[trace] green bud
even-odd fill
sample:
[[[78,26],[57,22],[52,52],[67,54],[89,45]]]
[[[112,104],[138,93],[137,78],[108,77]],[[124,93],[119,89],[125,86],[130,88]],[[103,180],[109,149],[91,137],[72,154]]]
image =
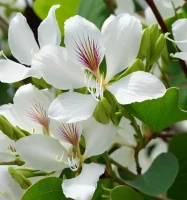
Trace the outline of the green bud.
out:
[[[19,128],[14,126],[2,115],[0,115],[0,130],[11,139],[15,141],[16,141],[21,138],[26,136],[30,133],[27,132],[27,134],[25,134],[26,132],[25,133]]]
[[[110,117],[112,121],[115,125],[118,125],[119,123],[118,117],[117,116],[115,112],[116,112],[116,108],[117,106],[115,97],[108,91],[107,90],[104,92],[104,96],[108,101],[112,108],[111,110],[111,114]]]
[[[123,73],[117,77],[116,81],[117,81],[126,76],[132,73],[133,72],[140,71],[144,71],[145,69],[144,65],[141,59],[137,58]]]
[[[93,116],[97,121],[103,124],[108,124],[110,121],[110,119],[112,108],[111,106],[105,97],[103,97],[98,103],[94,111]]]
[[[14,180],[20,185],[22,189],[27,189],[30,185],[31,187],[32,183],[20,173],[15,169],[11,167],[8,168],[9,172]]]
[[[35,170],[28,168],[19,168],[15,170],[17,171],[17,172],[21,174],[26,178],[35,177],[40,176],[44,176],[49,175],[47,173],[39,170]]]
[[[161,34],[156,43],[154,47],[153,52],[151,58],[149,62],[149,66],[153,64],[158,61],[158,60],[161,56],[163,52],[164,48],[166,44],[166,40],[163,34]]]
[[[145,55],[145,54],[147,50],[150,45],[150,32],[149,28],[147,28],[143,30],[142,38],[140,47],[139,52],[137,57],[140,58],[144,55]]]

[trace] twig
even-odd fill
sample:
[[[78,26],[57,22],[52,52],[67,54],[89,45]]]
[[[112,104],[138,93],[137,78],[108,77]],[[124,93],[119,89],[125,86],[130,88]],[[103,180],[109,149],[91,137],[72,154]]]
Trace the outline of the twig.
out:
[[[116,6],[113,1],[114,0],[104,0],[104,1],[108,8],[110,12],[110,13],[114,14],[114,11]]]

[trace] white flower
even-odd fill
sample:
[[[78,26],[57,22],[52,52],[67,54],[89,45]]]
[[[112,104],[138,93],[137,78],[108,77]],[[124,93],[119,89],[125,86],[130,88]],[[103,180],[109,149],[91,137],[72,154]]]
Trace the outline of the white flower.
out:
[[[50,121],[48,117],[48,109],[53,98],[51,94],[48,91],[42,90],[37,89],[36,87],[31,84],[26,84],[28,85],[21,86],[16,92],[13,100],[13,104],[2,105],[0,108],[0,114],[6,117],[14,126],[18,126],[23,129],[31,133],[36,132],[42,133],[42,131],[43,127],[48,135],[49,133],[49,123]]]
[[[174,39],[174,40],[167,38],[173,42],[175,42],[178,47],[181,51],[182,52],[178,52],[173,55],[173,57],[181,59],[185,61],[187,61],[187,19],[180,19],[176,21],[172,24],[172,31]]]
[[[75,178],[68,180],[64,181],[62,186],[65,196],[73,198],[77,200],[87,200],[91,198],[96,188],[96,184],[98,180],[100,175],[104,173],[104,168],[97,164],[92,163],[88,165],[83,163],[87,158],[104,153],[110,146],[114,139],[117,129],[112,123],[105,125],[99,123],[92,118],[82,123],[66,124],[55,121],[51,122],[51,132],[57,139],[41,134],[37,134],[29,136],[19,139],[16,143],[16,148],[17,152],[26,163],[30,167],[40,170],[48,172],[61,170],[68,167],[73,171],[75,171],[82,166],[82,171],[80,175]],[[84,136],[86,146],[84,154],[82,155],[79,148],[79,143],[81,135]],[[64,142],[72,146],[68,149],[64,148]]]
[[[134,136],[135,132],[129,120],[125,118],[122,118],[120,122],[119,127],[122,127],[119,130],[117,135],[116,142],[122,144],[120,145],[124,145],[118,149],[111,154],[110,157],[123,166],[128,168],[131,172],[137,173],[136,170],[136,165],[134,157],[135,146],[136,148],[137,144],[137,143]],[[144,173],[147,171],[154,160],[158,155],[164,152],[167,152],[167,143],[165,143],[162,139],[158,138],[157,139],[150,140],[152,141],[146,146],[146,148],[141,150],[139,153],[139,162],[142,169],[142,173]],[[150,147],[154,147],[149,156],[148,152]],[[141,128],[141,123],[139,120],[139,124]]]
[[[17,15],[11,20],[8,33],[9,43],[10,49],[12,54],[21,64],[12,61],[7,59],[0,59],[0,81],[10,83],[16,82],[26,78],[32,76],[39,78],[41,77],[38,67],[37,69],[33,64],[33,59],[35,55],[39,52],[39,47],[30,28],[27,23],[26,19],[21,13],[17,13]],[[46,45],[60,45],[61,41],[61,36],[59,28],[56,19],[55,15],[55,11],[60,5],[55,5],[51,7],[51,8],[46,19],[42,22],[38,28],[38,41],[41,49]],[[23,66],[26,65],[32,66],[30,68]]]
[[[82,94],[74,92],[64,93],[56,98],[56,99],[51,105],[49,111],[49,117],[58,120],[65,122],[74,122],[88,119],[92,114],[98,101],[103,97],[103,92],[106,90],[110,91],[115,97],[120,104],[129,104],[133,102],[139,102],[150,99],[158,98],[164,95],[166,90],[162,82],[149,73],[140,71],[132,73],[114,83],[110,82],[114,76],[128,67],[135,59],[138,53],[140,45],[142,33],[142,28],[140,20],[128,14],[124,14],[116,17],[109,18],[104,24],[101,33],[94,24],[79,16],[72,17],[65,22],[65,43],[68,55],[76,62],[76,66],[81,72],[81,67],[85,75],[85,85],[91,94]],[[67,62],[58,63],[60,59],[53,59],[57,57],[49,57],[45,52],[38,54],[34,62],[40,69],[44,62],[46,67],[51,72],[53,69],[53,73],[48,73],[48,80],[52,85],[59,86],[62,79],[60,74],[60,70],[54,71],[64,63],[67,67]],[[65,70],[65,74],[72,73],[71,74],[72,85],[74,85],[72,76],[77,76],[76,82],[78,78],[82,81],[82,77],[80,74],[73,71],[73,60],[70,64],[71,67],[68,73],[68,66]],[[99,70],[99,66],[105,56],[107,65],[107,72],[105,77]],[[56,54],[60,55],[59,48],[54,47],[53,50]],[[45,50],[50,52],[50,46]],[[61,68],[61,75],[63,72],[63,68]],[[49,80],[49,76],[51,76],[50,82]],[[42,67],[45,72],[44,65],[43,67]],[[54,74],[59,73],[58,76]],[[69,81],[69,88],[71,88]],[[64,79],[67,80],[68,76]]]

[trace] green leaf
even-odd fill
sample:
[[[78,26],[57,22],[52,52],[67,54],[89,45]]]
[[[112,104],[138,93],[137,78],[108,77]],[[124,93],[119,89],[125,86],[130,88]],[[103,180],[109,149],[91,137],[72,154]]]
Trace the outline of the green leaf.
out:
[[[163,153],[156,158],[149,169],[145,174],[141,175],[138,176],[135,180],[129,181],[128,182],[131,186],[136,188],[140,190],[142,192],[148,195],[155,196],[159,195],[162,193],[167,191],[174,181],[177,175],[179,168],[178,160],[176,158],[173,154],[169,153]]]
[[[171,187],[168,191],[168,197],[172,199],[179,200],[186,200],[187,194],[187,189],[186,191],[187,185],[187,152],[187,134],[181,134],[173,137],[169,144],[169,151],[173,153],[178,159],[179,163],[179,172],[175,181]]]
[[[49,177],[47,178],[41,179],[41,180],[37,182],[28,189],[24,194],[21,199],[22,200],[65,200],[67,199],[64,195],[62,191],[62,186],[61,188],[62,181],[61,179],[54,177]]]
[[[187,112],[183,110],[180,109],[178,105],[179,99],[179,90],[176,88],[169,88],[164,96],[161,98],[150,100],[145,101],[140,103],[134,103],[126,106],[129,112],[130,112],[136,117],[142,121],[150,127],[154,132],[158,132],[171,125],[177,122],[187,119]]]
[[[98,200],[102,199],[102,195],[104,195],[105,193],[105,190],[104,192],[103,187],[107,188],[111,188],[112,187],[112,183],[110,179],[100,179],[97,184],[97,187],[92,198],[92,200]],[[106,194],[107,195],[107,192]]]
[[[104,97],[99,101],[98,102],[94,111],[93,116],[97,121],[103,124],[108,124],[110,122],[110,118],[112,110],[112,106],[109,104],[108,100]]]
[[[81,0],[81,2],[78,11],[78,15],[79,15],[94,23],[98,28],[101,28],[103,23],[110,15],[110,13],[106,5],[103,0]]]
[[[123,199],[132,200],[143,200],[143,199],[140,194],[139,194],[132,189],[126,186],[119,186],[115,187],[111,192],[111,195],[110,196],[111,200],[125,200]]]
[[[35,0],[33,8],[35,12],[42,20],[46,18],[49,10],[51,7],[52,6],[58,4],[62,6],[56,10],[56,16],[61,32],[62,37],[64,34],[64,22],[69,18],[72,16],[74,16],[77,12],[80,0]]]

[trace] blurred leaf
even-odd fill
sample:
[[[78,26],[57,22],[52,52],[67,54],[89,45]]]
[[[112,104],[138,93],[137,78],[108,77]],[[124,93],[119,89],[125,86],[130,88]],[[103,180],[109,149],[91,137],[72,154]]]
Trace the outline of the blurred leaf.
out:
[[[179,172],[175,180],[175,181],[171,187],[168,191],[168,197],[172,199],[179,200],[186,200],[187,196],[187,189],[186,191],[187,185],[187,145],[187,134],[180,134],[182,135],[177,135],[173,137],[169,144],[169,151],[173,153],[178,159],[179,163]]]
[[[24,194],[21,199],[22,200],[65,200],[67,199],[64,195],[62,191],[62,186],[61,188],[62,181],[61,179],[54,177],[49,177],[47,178],[41,179],[41,180],[37,182],[28,189]]]
[[[187,112],[183,110],[180,109],[178,105],[179,99],[179,90],[176,88],[168,88],[166,94],[162,97],[157,99],[149,100],[139,103],[133,103],[125,107],[136,117],[142,121],[150,127],[153,131],[154,132],[158,132],[171,125],[177,122],[187,119]]]
[[[159,195],[164,192],[166,192],[169,187],[171,186],[175,179],[177,175],[179,168],[178,160],[177,160],[175,156],[170,153],[164,153],[160,155],[154,160],[154,161],[151,166],[145,174],[141,175],[138,176],[135,180],[129,181],[128,182],[131,186],[136,188],[142,192],[148,195],[155,196]]]
[[[50,9],[52,5],[60,4],[62,6],[56,10],[56,15],[59,26],[61,31],[61,34],[63,37],[64,33],[64,22],[69,18],[72,16],[76,15],[80,0],[35,0],[33,8],[35,12],[42,20],[46,18],[49,10]]]
[[[94,23],[98,28],[101,28],[103,23],[110,15],[110,13],[106,5],[103,0],[81,0],[81,2],[78,11],[78,15],[79,15]]]
[[[110,199],[113,200],[125,200],[123,199],[132,200],[143,200],[143,199],[140,194],[139,194],[132,189],[126,186],[118,186],[114,188],[111,192]]]
[[[11,102],[14,94],[14,90],[12,86],[8,84],[4,83],[1,83],[0,81],[0,105],[4,104],[9,103]]]

